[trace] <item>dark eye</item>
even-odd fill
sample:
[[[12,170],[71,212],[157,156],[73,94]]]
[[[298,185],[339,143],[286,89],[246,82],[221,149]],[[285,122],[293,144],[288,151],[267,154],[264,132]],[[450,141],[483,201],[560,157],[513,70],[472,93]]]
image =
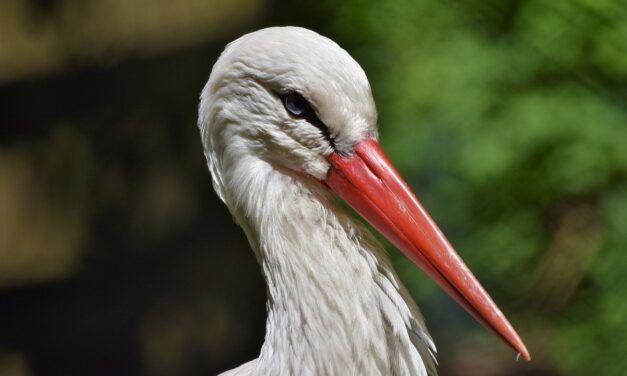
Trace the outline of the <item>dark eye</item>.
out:
[[[292,92],[284,95],[280,95],[280,98],[288,112],[292,115],[296,117],[302,118],[320,130],[324,136],[329,142],[333,149],[335,146],[335,141],[331,136],[328,128],[317,116],[310,106],[306,99],[296,92]]]
[[[286,109],[291,115],[299,117],[304,117],[308,115],[311,111],[310,107],[308,103],[300,94],[296,93],[290,93],[282,97],[283,103]]]

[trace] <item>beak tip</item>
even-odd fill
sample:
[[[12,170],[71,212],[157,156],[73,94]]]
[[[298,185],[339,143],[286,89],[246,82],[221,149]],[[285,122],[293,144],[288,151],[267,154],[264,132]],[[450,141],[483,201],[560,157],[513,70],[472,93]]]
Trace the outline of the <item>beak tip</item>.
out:
[[[516,360],[518,361],[521,358],[528,362],[532,361],[531,360],[531,357],[529,352],[523,342],[521,341],[514,346],[514,348],[517,352]]]
[[[528,362],[532,361],[531,360],[531,357],[527,349],[523,346],[522,351],[518,354],[520,354],[522,358]]]

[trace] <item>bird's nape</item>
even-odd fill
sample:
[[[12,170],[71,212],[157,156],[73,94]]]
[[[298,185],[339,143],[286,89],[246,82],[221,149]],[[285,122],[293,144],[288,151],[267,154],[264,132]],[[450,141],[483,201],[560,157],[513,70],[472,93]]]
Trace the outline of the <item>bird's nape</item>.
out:
[[[525,359],[530,361],[530,355],[521,339],[497,306],[459,256],[390,162],[376,140],[369,138],[355,146],[355,152],[351,155],[333,154],[328,158],[333,166],[324,182],[393,244],[422,269],[468,312],[487,328],[502,339]]]

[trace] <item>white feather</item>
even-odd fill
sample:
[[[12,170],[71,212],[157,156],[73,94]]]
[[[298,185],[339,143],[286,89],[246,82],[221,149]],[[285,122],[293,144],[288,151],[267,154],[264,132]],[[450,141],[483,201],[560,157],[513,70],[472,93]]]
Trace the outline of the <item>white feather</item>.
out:
[[[363,225],[345,213],[328,190],[318,181],[325,178],[329,168],[326,158],[334,150],[318,128],[288,115],[276,94],[297,91],[310,102],[317,115],[328,127],[337,149],[349,153],[354,145],[368,136],[376,137],[376,109],[365,73],[347,53],[332,41],[306,29],[291,27],[265,29],[247,35],[229,44],[215,65],[201,96],[199,126],[214,188],[245,232],[262,268],[268,291],[266,339],[258,358],[223,375],[435,375],[435,348],[418,309],[396,274],[384,249]]]

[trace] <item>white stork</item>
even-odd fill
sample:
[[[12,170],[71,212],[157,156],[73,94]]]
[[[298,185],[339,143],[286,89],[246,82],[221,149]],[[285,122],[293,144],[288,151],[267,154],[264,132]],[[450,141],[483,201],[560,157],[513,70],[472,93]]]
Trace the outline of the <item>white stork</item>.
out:
[[[247,34],[228,45],[215,64],[201,95],[198,124],[214,188],[246,235],[262,268],[268,294],[266,336],[258,358],[228,372],[223,375],[436,375],[436,349],[419,310],[395,272],[386,252],[364,225],[343,210],[332,193],[337,194],[422,269],[473,316],[526,359],[530,358],[525,346],[502,313],[463,262],[384,154],[377,141],[377,113],[366,74],[348,53],[331,40],[309,30],[295,27],[274,27]]]

